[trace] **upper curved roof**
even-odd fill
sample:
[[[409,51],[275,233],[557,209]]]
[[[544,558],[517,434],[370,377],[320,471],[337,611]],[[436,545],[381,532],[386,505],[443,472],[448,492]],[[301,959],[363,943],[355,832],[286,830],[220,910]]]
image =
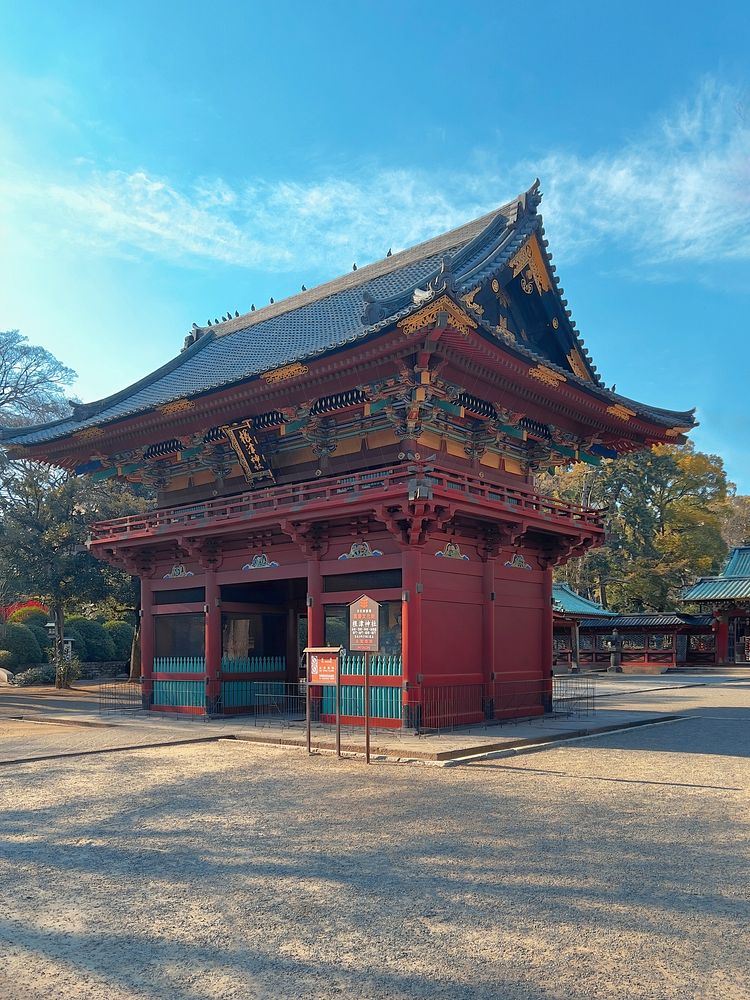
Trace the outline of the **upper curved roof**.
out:
[[[701,578],[683,593],[682,600],[689,602],[698,602],[716,600],[736,600],[750,598],[750,545],[734,547],[720,576]]]
[[[612,616],[614,612],[609,611],[600,604],[584,597],[564,583],[554,583],[552,591],[554,610],[559,612],[576,616],[598,616],[604,618]]]
[[[434,289],[448,270],[451,286],[458,295],[467,293],[492,272],[504,267],[534,232],[544,234],[537,208],[541,199],[538,182],[516,199],[467,224],[309,290],[217,325],[196,330],[194,343],[164,366],[123,390],[97,402],[74,405],[71,417],[30,428],[10,428],[0,431],[0,439],[18,445],[37,445],[59,440],[88,427],[97,426],[150,410],[175,400],[205,394],[219,388],[243,382],[292,362],[312,359],[378,332],[422,305],[425,299],[416,302],[415,289]],[[607,402],[623,404],[649,421],[669,427],[694,425],[693,411],[677,412],[647,406],[604,389],[571,320],[567,332],[591,378],[584,379],[562,368],[567,379]],[[502,342],[504,348],[528,360],[555,367],[554,363],[524,346]],[[498,339],[495,331],[475,315],[478,326],[486,336]]]

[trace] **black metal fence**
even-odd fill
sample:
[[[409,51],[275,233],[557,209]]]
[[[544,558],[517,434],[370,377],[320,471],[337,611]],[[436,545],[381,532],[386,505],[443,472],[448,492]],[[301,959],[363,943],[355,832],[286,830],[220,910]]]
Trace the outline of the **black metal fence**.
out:
[[[99,713],[104,714],[112,714],[126,712],[136,712],[142,710],[143,706],[140,682],[118,681],[103,681],[99,686]]]

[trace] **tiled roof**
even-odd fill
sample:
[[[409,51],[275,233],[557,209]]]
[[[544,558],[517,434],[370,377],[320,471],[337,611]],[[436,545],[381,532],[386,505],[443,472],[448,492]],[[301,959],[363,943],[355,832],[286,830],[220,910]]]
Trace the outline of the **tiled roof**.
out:
[[[733,549],[723,570],[721,575],[714,577],[704,577],[700,579],[683,593],[682,601],[698,602],[714,600],[733,600],[750,598],[750,546],[740,546]]]
[[[707,626],[712,623],[712,615],[693,615],[667,612],[661,613],[634,615],[617,615],[604,621],[600,618],[583,619],[580,623],[580,628],[600,628],[605,627],[609,630],[613,628],[636,628],[649,629],[684,625]]]
[[[583,597],[565,584],[559,584],[553,584],[553,601],[556,611],[578,616],[583,615],[608,617],[615,614],[603,608],[600,604]]]
[[[477,285],[487,275],[502,268],[534,231],[543,236],[542,221],[536,210],[541,197],[536,183],[525,195],[468,224],[320,286],[215,326],[197,331],[199,339],[169,363],[133,385],[99,402],[74,405],[72,417],[35,427],[0,430],[0,440],[29,446],[57,440],[89,427],[98,426],[158,407],[174,400],[196,396],[248,380],[292,362],[308,360],[339,349],[388,327],[424,303],[415,301],[414,290],[438,285],[442,271],[448,261],[451,285],[459,296]],[[571,324],[570,338],[585,360],[593,382],[564,371],[568,381],[611,403],[620,403],[650,421],[668,427],[693,425],[693,414],[652,408],[604,389]],[[556,368],[553,362],[519,344],[510,346],[503,341],[503,348],[528,360]],[[479,327],[488,338],[498,335],[477,316]]]

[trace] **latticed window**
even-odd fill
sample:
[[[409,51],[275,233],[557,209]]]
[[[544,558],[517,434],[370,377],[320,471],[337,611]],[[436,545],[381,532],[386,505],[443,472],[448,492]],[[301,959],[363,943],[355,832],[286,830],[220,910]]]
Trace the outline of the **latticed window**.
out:
[[[664,650],[671,649],[673,645],[673,638],[671,634],[663,633],[658,634],[651,634],[648,638],[648,644],[650,649],[657,650]]]
[[[624,634],[622,638],[622,646],[623,650],[640,650],[646,648],[646,638],[645,634],[639,633],[633,633],[629,634]]]

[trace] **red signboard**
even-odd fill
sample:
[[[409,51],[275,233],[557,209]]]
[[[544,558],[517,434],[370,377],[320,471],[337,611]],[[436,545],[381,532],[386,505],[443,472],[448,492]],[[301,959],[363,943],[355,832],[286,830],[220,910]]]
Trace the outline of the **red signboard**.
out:
[[[338,652],[330,654],[318,653],[309,653],[309,674],[308,681],[312,684],[323,684],[327,685],[336,684]]]
[[[364,595],[349,606],[350,629],[349,634],[349,651],[378,653],[379,649],[379,603]]]

